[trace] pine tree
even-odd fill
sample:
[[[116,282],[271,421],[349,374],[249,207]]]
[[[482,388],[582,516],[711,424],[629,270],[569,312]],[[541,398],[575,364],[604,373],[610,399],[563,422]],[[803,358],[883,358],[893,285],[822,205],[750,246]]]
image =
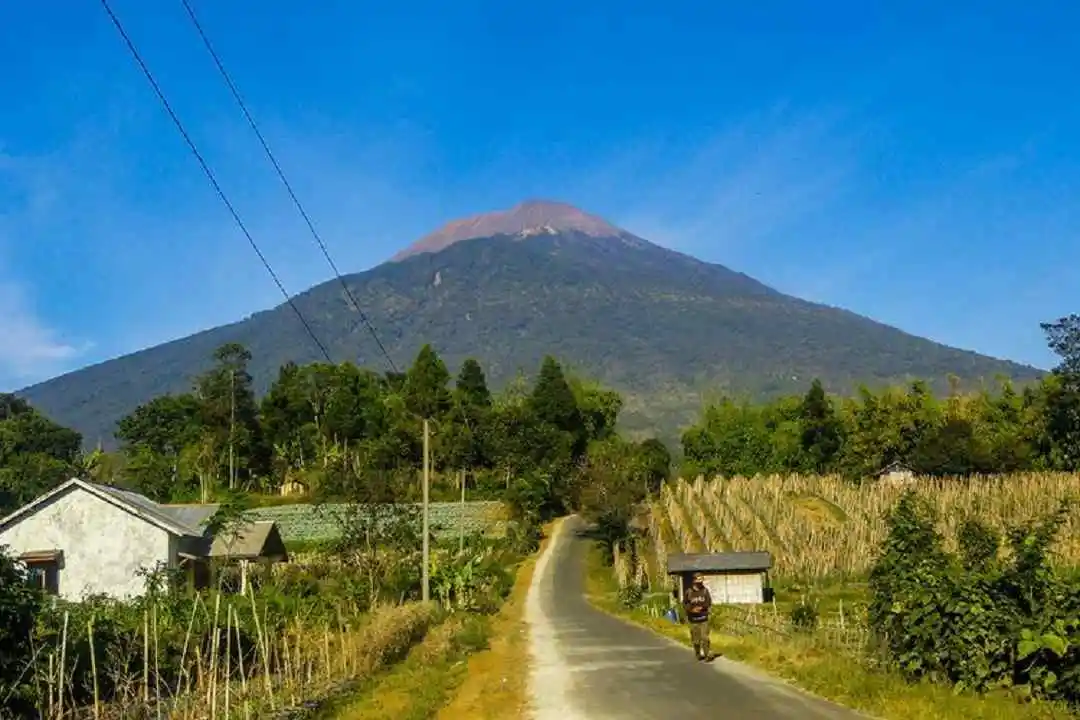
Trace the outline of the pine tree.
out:
[[[447,386],[450,376],[445,364],[436,352],[429,344],[425,344],[419,352],[412,366],[407,371],[404,386],[404,394],[407,410],[421,418],[435,419],[441,417],[449,410],[451,403],[451,396]]]
[[[831,402],[825,392],[820,380],[814,379],[810,388],[800,405],[799,412],[801,427],[801,443],[806,470],[817,473],[823,473],[830,469],[840,449],[842,440],[841,430],[842,426]]]
[[[468,358],[464,362],[456,379],[455,388],[461,402],[465,405],[475,407],[490,407],[492,403],[492,397],[487,385],[485,374],[478,361],[472,358]]]
[[[530,398],[530,406],[537,419],[560,430],[577,435],[582,429],[580,413],[572,390],[567,382],[560,364],[551,356],[546,356],[543,361],[540,372]]]

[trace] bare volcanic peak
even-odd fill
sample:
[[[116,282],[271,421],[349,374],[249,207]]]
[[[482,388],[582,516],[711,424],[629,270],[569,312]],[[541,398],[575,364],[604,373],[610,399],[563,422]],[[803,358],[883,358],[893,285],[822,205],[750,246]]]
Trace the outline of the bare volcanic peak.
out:
[[[394,256],[392,261],[398,261],[417,254],[438,252],[459,241],[501,235],[529,235],[572,231],[594,237],[624,237],[629,234],[597,216],[586,213],[568,204],[553,201],[531,200],[519,204],[508,210],[491,212],[453,221],[434,232],[422,238]]]

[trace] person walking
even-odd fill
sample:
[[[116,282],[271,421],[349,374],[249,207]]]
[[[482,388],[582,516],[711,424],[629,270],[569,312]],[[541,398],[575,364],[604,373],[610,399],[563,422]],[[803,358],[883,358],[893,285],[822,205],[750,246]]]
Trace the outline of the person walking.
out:
[[[712,602],[712,598],[704,582],[704,576],[700,573],[695,573],[690,587],[686,592],[683,599],[684,606],[690,626],[691,639],[697,660],[711,660],[710,651],[709,618]]]

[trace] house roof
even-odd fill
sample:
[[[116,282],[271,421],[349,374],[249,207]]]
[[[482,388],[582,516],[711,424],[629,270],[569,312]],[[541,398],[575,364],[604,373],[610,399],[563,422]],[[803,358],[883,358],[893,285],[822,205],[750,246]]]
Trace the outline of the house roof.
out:
[[[226,557],[238,559],[277,558],[287,561],[287,551],[275,523],[271,521],[260,521],[250,523],[235,530],[222,532],[214,538],[210,551],[210,557]]]
[[[181,524],[191,528],[199,530],[199,534],[203,534],[205,525],[219,508],[220,504],[167,504],[158,506],[163,512]]]
[[[138,514],[149,520],[156,521],[162,525],[171,525],[182,535],[202,536],[203,532],[197,523],[188,524],[183,517],[173,513],[165,506],[161,505],[138,493],[111,486],[86,483],[98,490],[108,494],[130,507],[138,510]]]
[[[903,462],[898,460],[896,460],[888,464],[878,471],[877,475],[882,475],[894,472],[913,472],[912,468]]]
[[[758,572],[769,570],[772,565],[772,558],[770,553],[765,551],[751,551],[747,552],[733,552],[690,554],[673,554],[668,556],[668,574],[691,572]]]
[[[0,532],[32,514],[55,498],[60,497],[73,490],[81,490],[115,506],[122,508],[151,524],[177,536],[202,536],[202,530],[186,524],[164,511],[163,507],[142,495],[118,488],[89,482],[77,478],[73,478],[18,509],[0,521]]]

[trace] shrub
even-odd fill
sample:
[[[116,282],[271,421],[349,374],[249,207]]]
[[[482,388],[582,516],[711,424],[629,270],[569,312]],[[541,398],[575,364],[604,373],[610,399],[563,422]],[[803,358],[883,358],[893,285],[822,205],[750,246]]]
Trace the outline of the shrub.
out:
[[[816,606],[804,598],[797,604],[793,607],[789,613],[789,619],[793,628],[798,632],[807,633],[811,633],[816,630],[819,624],[819,612]]]
[[[40,593],[28,586],[23,572],[19,565],[4,552],[4,548],[0,547],[0,716],[10,713],[17,717],[34,709],[33,675],[30,671],[34,656],[33,636],[36,615],[42,604],[43,599]]]
[[[619,589],[618,594],[619,600],[622,605],[629,609],[637,608],[641,605],[644,595],[644,589],[639,583],[630,583]]]
[[[946,682],[959,689],[983,690],[1010,685],[1024,686],[1032,695],[1080,704],[1080,619],[1080,591],[1069,584],[1050,564],[1049,551],[1069,507],[1064,503],[1057,513],[1028,524],[1012,527],[1008,533],[1011,554],[1006,562],[999,559],[1001,536],[974,520],[963,523],[957,531],[957,554],[947,553],[930,508],[909,491],[888,515],[888,533],[871,574],[872,601],[869,608],[869,622],[888,660],[908,678]]]

